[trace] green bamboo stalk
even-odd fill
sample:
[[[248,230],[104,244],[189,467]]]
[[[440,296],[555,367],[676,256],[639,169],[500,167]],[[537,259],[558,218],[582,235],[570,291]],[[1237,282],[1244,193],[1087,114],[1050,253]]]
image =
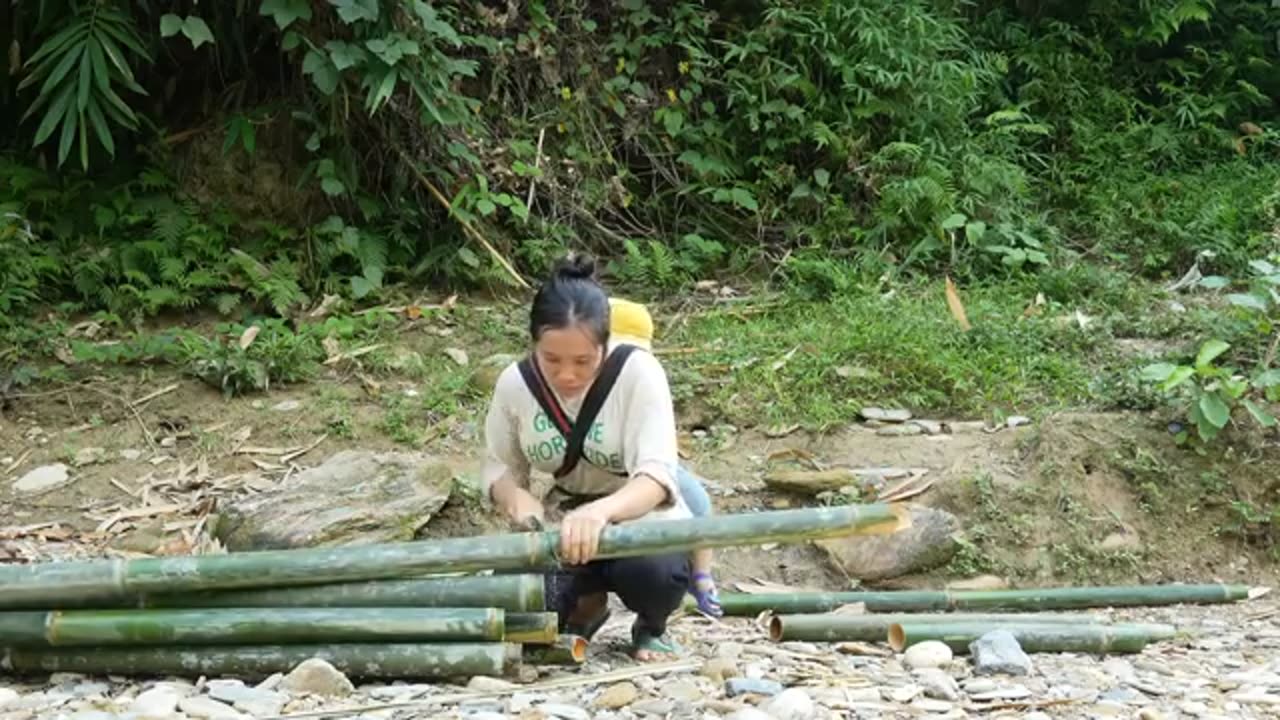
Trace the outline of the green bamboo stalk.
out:
[[[880,642],[884,640],[891,626],[898,623],[950,623],[987,624],[993,627],[1015,624],[1108,624],[1109,620],[1099,615],[1087,614],[1076,615],[955,613],[951,614],[866,614],[862,615],[816,614],[776,615],[770,619],[769,632],[773,641],[843,642],[847,641]]]
[[[500,643],[390,644],[337,644],[210,646],[175,646],[156,648],[7,648],[0,667],[15,674],[35,674],[66,672],[99,675],[200,677],[205,676],[265,677],[276,673],[287,673],[304,660],[315,657],[326,660],[350,677],[360,679],[436,679],[479,675],[498,676],[510,673],[520,662],[519,645]]]
[[[476,608],[446,609],[390,608],[217,608],[213,609],[26,611],[0,613],[0,646],[104,646],[332,643],[353,642],[464,642],[503,640],[505,610]]]
[[[513,612],[540,612],[545,610],[544,578],[535,574],[496,574],[489,576],[371,581],[294,587],[204,592],[151,594],[138,597],[137,604],[142,607],[158,608],[233,607],[384,607],[495,608]]]
[[[508,613],[505,617],[503,640],[507,642],[536,645],[549,645],[555,643],[558,636],[558,614],[554,612],[542,612],[540,613]]]
[[[541,646],[524,646],[522,650],[522,661],[527,664],[536,665],[580,665],[585,662],[588,645],[588,641],[583,637],[575,635],[559,635],[552,644]]]
[[[80,601],[114,605],[140,594],[164,592],[177,593],[244,588],[284,587],[368,580],[401,579],[439,572],[473,572],[481,570],[528,570],[558,566],[559,530],[428,541],[251,552],[210,555],[43,563],[23,566],[0,566],[0,609],[48,609],[59,597],[76,596]],[[606,527],[602,533],[597,558],[604,559],[681,552],[693,549],[803,541],[862,533],[894,533],[907,522],[901,509],[886,504],[834,506],[685,519],[635,521]]]
[[[1064,652],[1102,654],[1140,652],[1151,642],[1173,637],[1175,630],[1167,626],[1147,626],[1127,624],[1101,625],[1077,624],[1035,624],[994,626],[984,623],[902,623],[891,626],[887,637],[891,647],[900,652],[914,644],[928,640],[941,641],[957,653],[970,653],[969,647],[972,642],[994,629],[1006,630],[1014,636],[1023,650],[1029,653],[1051,653]]]
[[[1230,603],[1249,598],[1251,587],[1240,585],[1204,584],[1188,585],[1124,586],[977,591],[877,591],[769,593],[721,593],[720,601],[726,615],[753,616],[766,611],[795,614],[827,612],[848,604],[865,603],[867,611],[876,613],[969,610],[1033,611],[1120,607]],[[691,600],[685,606],[692,607]]]

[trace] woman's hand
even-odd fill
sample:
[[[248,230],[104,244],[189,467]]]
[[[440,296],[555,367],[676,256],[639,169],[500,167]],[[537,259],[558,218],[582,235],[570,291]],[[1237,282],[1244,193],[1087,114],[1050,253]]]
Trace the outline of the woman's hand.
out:
[[[518,524],[529,524],[530,519],[544,520],[545,514],[544,507],[540,501],[524,488],[504,479],[494,484],[491,493],[495,502],[511,520]]]
[[[560,558],[562,562],[571,565],[585,564],[593,560],[598,552],[600,535],[610,519],[598,506],[593,507],[594,503],[581,506],[565,516],[561,523]]]

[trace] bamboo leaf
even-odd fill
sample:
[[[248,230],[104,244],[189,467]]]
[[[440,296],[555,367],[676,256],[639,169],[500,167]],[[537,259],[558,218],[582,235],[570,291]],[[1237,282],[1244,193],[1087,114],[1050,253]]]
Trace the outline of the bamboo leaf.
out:
[[[25,65],[30,68],[40,64],[43,60],[54,56],[72,42],[80,40],[81,36],[89,34],[89,27],[87,23],[79,22],[58,33],[48,40],[26,61]]]
[[[78,114],[75,108],[69,102],[64,115],[63,127],[58,150],[58,164],[62,166],[70,152],[71,146],[75,139],[78,125]]]
[[[1223,353],[1230,348],[1230,344],[1218,339],[1212,339],[1203,344],[1196,358],[1195,365],[1198,368],[1203,368],[1207,366]]]
[[[1201,395],[1198,405],[1204,419],[1213,426],[1220,429],[1226,426],[1230,419],[1230,409],[1216,392],[1206,392]]]
[[[67,85],[49,107],[36,133],[33,146],[38,146],[47,140],[52,134],[58,123],[63,117],[72,97],[73,86]]]
[[[72,68],[82,55],[84,50],[84,45],[75,48],[66,54],[46,80],[40,89],[40,93],[44,94],[52,92],[56,87],[69,73]]]
[[[96,98],[91,98],[87,107],[88,121],[92,126],[100,142],[109,155],[114,158],[115,154],[114,141],[109,127]]]
[[[87,51],[82,54],[78,78],[77,109],[82,111],[86,108],[89,98],[92,76],[92,61]]]
[[[87,130],[83,111],[78,110],[77,113],[80,154],[82,169],[88,170],[89,162]]]
[[[1265,408],[1249,399],[1244,399],[1243,404],[1248,411],[1259,424],[1266,428],[1271,428],[1277,426],[1277,419],[1266,410]]]

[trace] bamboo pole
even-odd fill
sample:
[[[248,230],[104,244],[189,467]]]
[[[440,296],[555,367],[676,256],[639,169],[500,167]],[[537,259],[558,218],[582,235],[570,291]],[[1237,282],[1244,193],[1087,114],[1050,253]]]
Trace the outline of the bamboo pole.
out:
[[[1024,651],[1031,653],[1047,653],[1066,652],[1100,654],[1141,652],[1149,642],[1173,637],[1176,631],[1170,626],[1063,624],[1011,624],[998,626],[982,623],[923,623],[898,623],[891,626],[888,633],[888,642],[893,649],[900,652],[914,644],[928,640],[941,641],[957,653],[969,653],[971,643],[994,629],[1006,630],[1014,636]]]
[[[390,608],[217,608],[213,609],[24,611],[0,613],[0,646],[51,646],[55,647],[173,645],[269,644],[368,642],[461,642],[498,641],[504,639],[504,610],[475,608],[448,609]]]
[[[553,530],[429,541],[235,553],[220,555],[167,557],[44,563],[20,566],[0,566],[0,609],[46,609],[60,597],[75,596],[81,601],[113,605],[139,594],[163,592],[176,593],[244,588],[283,587],[329,583],[407,578],[440,572],[472,572],[480,570],[526,570],[558,566],[559,530]],[[636,521],[607,526],[601,534],[597,559],[609,559],[772,542],[796,542],[862,533],[892,533],[909,524],[909,516],[902,509],[885,504],[822,507],[686,519]]]
[[[388,644],[338,644],[211,646],[174,646],[154,648],[10,648],[6,650],[0,667],[15,674],[37,674],[63,672],[133,676],[207,676],[264,677],[277,673],[287,673],[300,663],[314,657],[326,660],[349,677],[363,679],[436,679],[477,675],[496,676],[508,674],[520,663],[519,646],[502,643],[466,643]]]
[[[513,612],[541,612],[545,610],[544,578],[536,574],[497,574],[488,576],[475,576],[340,583],[310,586],[186,593],[162,593],[140,596],[137,600],[138,606],[153,608],[238,607],[388,607],[495,608]]]
[[[953,614],[870,614],[862,615],[816,614],[776,615],[770,618],[769,630],[770,638],[776,642],[795,641],[836,642],[860,641],[865,642],[882,642],[891,626],[898,623],[953,623],[986,624],[995,627],[1013,624],[1035,623],[1040,624],[1108,624],[1109,620],[1099,615],[1001,614],[957,613]]]
[[[554,612],[541,612],[539,613],[508,613],[505,618],[503,640],[507,642],[535,645],[549,645],[555,643],[558,636],[558,614]]]
[[[846,605],[864,603],[868,611],[880,613],[968,610],[1035,611],[1120,607],[1231,603],[1250,597],[1251,587],[1239,585],[1204,584],[1184,585],[1119,586],[979,591],[889,591],[767,593],[721,593],[720,603],[727,615],[753,616],[768,611],[776,613],[816,613],[827,612]]]
[[[559,635],[552,644],[541,646],[524,646],[522,650],[522,661],[527,664],[536,665],[580,665],[585,662],[588,645],[588,641],[583,637],[575,635]]]

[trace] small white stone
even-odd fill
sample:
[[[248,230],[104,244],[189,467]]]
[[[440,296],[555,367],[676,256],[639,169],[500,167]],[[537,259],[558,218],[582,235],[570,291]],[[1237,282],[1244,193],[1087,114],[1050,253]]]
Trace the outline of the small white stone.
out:
[[[296,695],[309,694],[326,697],[344,697],[354,692],[354,686],[347,677],[326,660],[319,658],[310,658],[297,665],[280,683],[280,689]]]
[[[168,687],[156,687],[143,692],[130,704],[129,712],[141,720],[153,718],[166,720],[173,716],[181,699],[179,693]]]
[[[54,488],[66,483],[69,479],[68,467],[60,462],[55,464],[38,467],[25,474],[14,483],[14,489],[21,493],[33,493],[40,492]]]
[[[246,716],[226,704],[205,696],[196,696],[181,699],[178,704],[178,708],[189,717],[199,720],[248,720]]]
[[[771,698],[761,705],[760,709],[776,720],[812,720],[816,713],[816,706],[806,691],[799,688],[790,688]]]
[[[910,669],[940,668],[951,662],[953,658],[953,652],[950,647],[939,641],[924,641],[908,647],[902,656],[902,661],[905,666]]]

